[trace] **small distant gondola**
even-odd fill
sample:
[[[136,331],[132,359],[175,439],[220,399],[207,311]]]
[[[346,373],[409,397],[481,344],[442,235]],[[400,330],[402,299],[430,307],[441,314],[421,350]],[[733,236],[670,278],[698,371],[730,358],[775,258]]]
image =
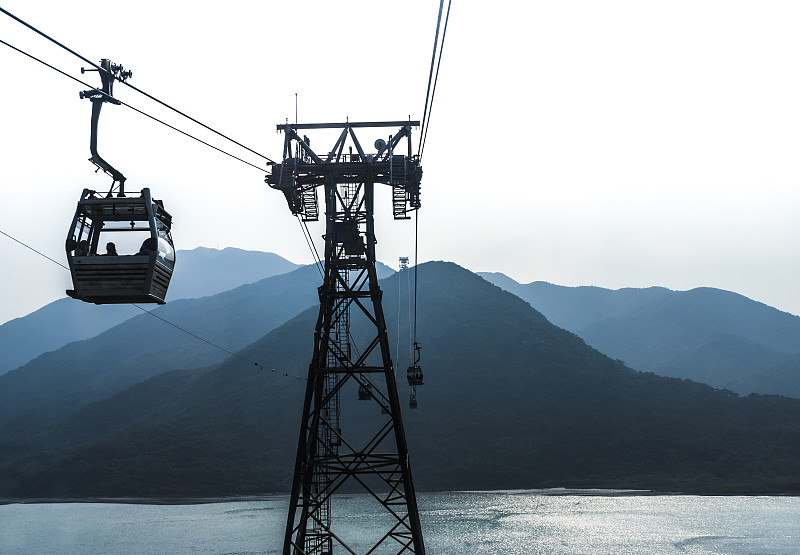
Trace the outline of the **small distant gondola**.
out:
[[[371,385],[363,384],[359,386],[358,393],[358,399],[365,401],[372,399]]]
[[[419,363],[421,346],[418,342],[414,341],[413,346],[414,357],[413,364],[408,367],[407,372],[407,376],[408,384],[413,387],[424,385],[423,374]]]
[[[66,291],[69,297],[98,304],[142,303],[165,303],[165,297],[175,264],[175,251],[171,236],[171,216],[164,208],[162,202],[151,198],[149,189],[144,188],[139,197],[100,197],[93,191],[86,189],[81,196],[66,242],[67,257],[72,275],[74,289]]]
[[[162,201],[152,199],[148,188],[143,188],[139,196],[128,196],[125,192],[125,176],[100,156],[97,150],[99,116],[103,103],[120,104],[113,96],[114,80],[124,81],[133,74],[104,58],[96,69],[87,70],[100,72],[102,88],[80,92],[80,97],[92,101],[91,133],[90,140],[91,162],[113,178],[111,189],[106,195],[99,195],[95,190],[83,189],[66,241],[66,251],[74,288],[66,291],[70,297],[95,304],[153,303],[164,304],[167,291],[175,263],[175,251],[171,236],[172,217],[164,208]]]
[[[407,378],[409,386],[411,386],[411,392],[409,402],[409,407],[412,409],[418,409],[417,392],[417,386],[424,386],[423,375],[420,365],[419,366],[421,345],[416,340],[411,344],[413,345],[414,357],[413,364],[408,367],[407,372]]]

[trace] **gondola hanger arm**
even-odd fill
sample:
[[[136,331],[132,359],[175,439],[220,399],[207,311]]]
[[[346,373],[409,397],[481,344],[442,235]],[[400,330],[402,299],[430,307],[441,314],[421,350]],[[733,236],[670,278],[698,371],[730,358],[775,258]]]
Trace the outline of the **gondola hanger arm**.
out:
[[[99,69],[89,69],[81,68],[82,73],[89,71],[99,71],[101,79],[101,89],[94,89],[80,92],[80,99],[89,99],[92,103],[90,147],[91,156],[90,161],[112,177],[113,181],[108,196],[112,196],[116,183],[119,187],[118,197],[125,197],[124,190],[125,176],[100,156],[97,149],[99,116],[103,103],[108,102],[119,105],[121,102],[113,97],[113,82],[118,79],[123,82],[132,76],[132,71],[123,69],[122,65],[113,64],[109,59],[101,59]]]

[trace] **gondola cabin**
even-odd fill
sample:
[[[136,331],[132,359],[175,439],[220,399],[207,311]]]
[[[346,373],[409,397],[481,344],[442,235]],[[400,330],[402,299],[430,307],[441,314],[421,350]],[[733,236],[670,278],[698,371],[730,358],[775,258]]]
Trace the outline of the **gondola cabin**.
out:
[[[366,401],[372,399],[371,386],[369,385],[360,385],[358,391],[358,399]]]
[[[414,387],[424,385],[423,376],[420,365],[416,365],[409,366],[407,370],[407,377],[409,385]]]
[[[151,198],[149,189],[145,188],[138,197],[103,197],[88,189],[83,190],[66,242],[66,251],[74,288],[66,292],[72,298],[97,304],[155,303],[163,304],[175,264],[175,253],[171,235],[171,215],[164,209],[162,201]]]

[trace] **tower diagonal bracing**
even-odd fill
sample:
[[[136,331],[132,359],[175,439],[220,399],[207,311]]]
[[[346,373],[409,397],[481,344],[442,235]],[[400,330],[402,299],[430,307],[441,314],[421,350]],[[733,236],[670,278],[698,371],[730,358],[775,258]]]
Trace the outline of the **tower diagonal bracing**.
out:
[[[318,221],[322,200],[325,217],[324,281],[319,289],[320,307],[314,335],[314,344],[303,408],[283,551],[284,555],[331,555],[335,553],[355,553],[345,527],[335,516],[337,493],[363,491],[382,509],[382,531],[368,541],[365,553],[425,553],[401,412],[376,269],[374,206],[376,184],[392,187],[392,213],[395,219],[409,219],[409,214],[420,207],[420,185],[422,173],[418,157],[412,155],[410,130],[420,124],[414,121],[278,125],[285,136],[282,164],[275,164],[266,179],[270,186],[283,192],[291,212],[305,221]],[[306,132],[326,132],[336,138],[331,149],[323,155],[313,149]],[[367,152],[356,134],[367,128],[383,132],[395,127],[395,133],[373,141],[374,150]],[[342,416],[351,408],[360,415],[366,410],[358,403],[367,403],[372,409],[349,428]],[[356,341],[351,333],[356,321],[363,332]]]

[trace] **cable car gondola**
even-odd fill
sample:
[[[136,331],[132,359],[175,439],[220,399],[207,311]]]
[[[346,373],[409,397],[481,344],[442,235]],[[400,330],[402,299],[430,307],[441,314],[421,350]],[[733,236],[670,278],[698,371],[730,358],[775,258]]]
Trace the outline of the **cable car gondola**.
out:
[[[419,365],[421,345],[415,340],[412,345],[414,350],[414,357],[413,364],[407,368],[407,377],[408,383],[412,390],[410,395],[409,406],[412,409],[418,409],[417,392],[417,386],[421,386],[424,385],[423,376],[421,368]]]
[[[415,340],[413,344],[414,354],[414,359],[413,364],[408,367],[407,372],[407,376],[408,384],[413,387],[424,385],[423,378],[423,374],[420,366],[419,365],[421,345],[417,342]]]
[[[149,189],[144,188],[139,197],[99,197],[95,191],[85,189],[78,204],[66,243],[67,258],[73,281],[73,289],[66,292],[70,297],[95,304],[121,303],[165,303],[166,292],[174,269],[175,253],[171,235],[171,216],[164,208],[162,202],[151,198]],[[104,247],[106,254],[99,252]]]
[[[366,401],[372,399],[371,385],[367,384],[363,384],[359,386],[358,393],[358,399]]]
[[[97,152],[97,132],[101,106],[106,102],[121,103],[113,97],[113,84],[116,79],[124,81],[133,74],[103,58],[95,71],[101,72],[102,88],[81,92],[80,96],[92,102],[90,161],[113,178],[111,190],[104,196],[85,188],[78,203],[66,242],[66,252],[74,287],[66,292],[71,298],[98,304],[146,303],[164,303],[175,262],[175,251],[171,236],[171,217],[160,200],[152,199],[149,189],[143,188],[139,196],[125,196],[125,176],[103,159]],[[107,249],[105,253],[98,252],[103,248]]]

